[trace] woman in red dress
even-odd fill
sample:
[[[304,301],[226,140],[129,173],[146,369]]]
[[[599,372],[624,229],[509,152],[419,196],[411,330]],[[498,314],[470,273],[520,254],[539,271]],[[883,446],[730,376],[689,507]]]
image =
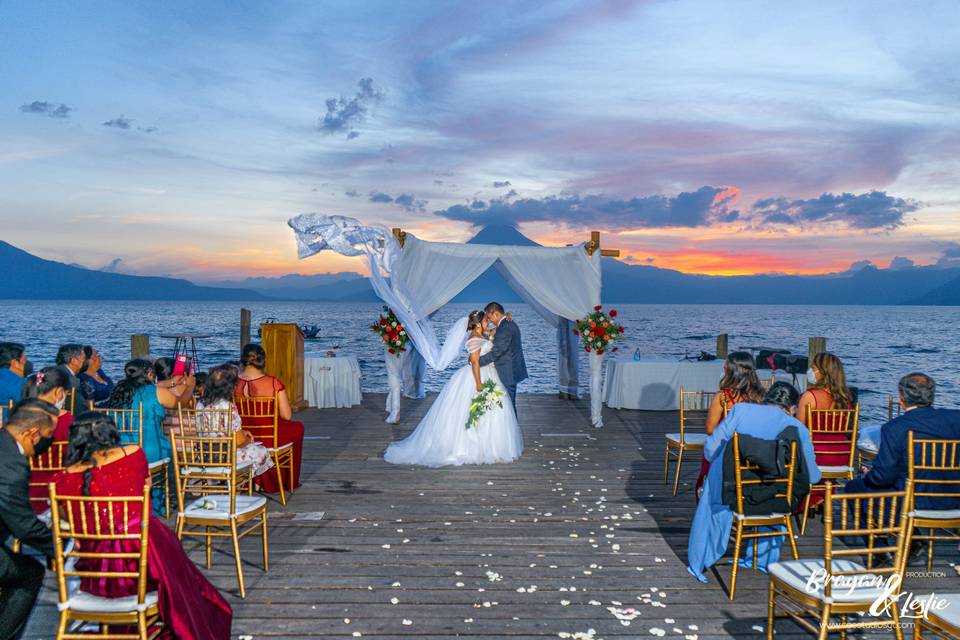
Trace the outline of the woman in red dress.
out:
[[[762,401],[765,393],[757,375],[755,361],[750,353],[740,351],[729,354],[724,364],[724,374],[719,383],[719,390],[711,402],[706,419],[706,432],[709,436],[734,405],[741,402],[758,403]],[[699,501],[710,465],[704,456],[701,461],[701,471],[696,483],[695,501]]]
[[[294,476],[293,489],[299,487],[304,435],[304,426],[300,421],[291,421],[292,411],[283,383],[278,378],[264,374],[266,353],[259,344],[251,343],[244,347],[241,354],[242,369],[239,374],[236,390],[236,395],[251,397],[273,397],[276,393],[279,416],[277,442],[275,446],[282,446],[288,443],[293,443],[293,466]],[[275,474],[264,474],[258,478],[264,491],[272,493],[279,492],[278,480]]]
[[[852,394],[847,386],[844,368],[841,360],[833,354],[826,352],[815,354],[810,364],[807,389],[800,397],[796,416],[798,420],[810,428],[816,454],[817,463],[820,468],[849,465],[850,435],[843,433],[813,433],[820,425],[821,416],[813,416],[814,424],[807,424],[807,411],[819,409],[851,409],[854,405]],[[823,500],[823,489],[817,489],[810,492],[810,508],[817,507]],[[831,444],[834,440],[837,444]]]
[[[185,640],[206,640],[229,639],[231,630],[232,609],[225,599],[188,558],[175,534],[156,516],[150,515],[147,565],[149,591],[157,590],[161,619],[172,637]],[[143,451],[136,445],[122,445],[112,419],[105,414],[87,413],[78,417],[71,431],[65,469],[54,478],[57,493],[63,495],[114,496],[141,496],[145,482],[149,482],[148,463]],[[81,579],[80,590],[101,597],[122,597],[137,594],[136,578],[125,579],[86,577]],[[92,545],[89,552],[120,551],[136,552],[140,546],[137,540],[99,540],[83,542]],[[129,560],[131,567],[101,566],[101,563],[115,564],[117,560],[94,559],[79,559],[77,569],[96,572],[111,570],[136,571],[136,559]],[[130,511],[127,525],[130,530],[138,530],[143,514]],[[118,504],[114,514],[115,522],[122,522],[122,506]],[[90,510],[86,518],[96,517]],[[106,522],[106,513],[101,516]]]
[[[37,398],[55,406],[59,413],[52,439],[55,442],[67,441],[70,427],[74,420],[74,415],[64,408],[70,385],[68,377],[60,367],[50,366],[43,369],[27,378],[24,384],[22,394],[23,399]],[[46,486],[53,478],[54,472],[37,470],[32,472],[29,493],[34,511],[39,514],[48,509],[48,490]],[[55,455],[48,449],[48,453],[42,453],[37,456],[46,456]]]

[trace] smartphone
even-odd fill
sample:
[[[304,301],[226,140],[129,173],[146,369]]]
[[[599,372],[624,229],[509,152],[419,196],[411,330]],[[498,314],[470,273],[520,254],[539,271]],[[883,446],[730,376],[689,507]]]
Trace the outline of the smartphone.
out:
[[[182,376],[186,374],[188,370],[192,370],[192,359],[185,354],[178,354],[175,358],[175,362],[172,375],[175,377]]]

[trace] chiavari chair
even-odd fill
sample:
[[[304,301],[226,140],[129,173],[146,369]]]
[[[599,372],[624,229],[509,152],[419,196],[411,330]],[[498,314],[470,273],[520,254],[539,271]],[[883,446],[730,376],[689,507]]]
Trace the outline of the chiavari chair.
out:
[[[809,513],[811,495],[814,490],[823,490],[825,481],[849,480],[854,477],[855,469],[854,462],[857,451],[857,441],[859,418],[859,403],[851,409],[815,409],[807,406],[807,424],[815,454],[824,455],[844,456],[846,463],[839,465],[818,465],[821,472],[821,484],[811,486],[811,493],[807,495],[801,519],[800,534],[804,535]]]
[[[269,451],[273,459],[276,471],[282,505],[286,506],[286,494],[284,488],[283,470],[287,472],[288,489],[292,494],[294,482],[293,443],[288,443],[280,446],[278,442],[278,430],[279,416],[278,397],[276,393],[273,397],[259,397],[236,395],[235,403],[245,429],[252,433],[255,440],[263,444]]]
[[[689,451],[703,451],[707,436],[705,431],[707,413],[716,392],[698,391],[685,391],[682,386],[679,393],[679,416],[680,420],[679,433],[668,433],[665,438],[664,485],[668,480],[670,457],[676,457],[676,468],[673,495],[677,495],[684,452]]]
[[[914,531],[912,535],[913,540],[925,540],[928,544],[927,572],[932,571],[935,541],[940,540],[960,541],[960,508],[950,509],[916,509],[916,498],[952,498],[960,505],[960,440],[950,440],[917,438],[912,430],[908,435],[908,477],[914,488],[910,508]],[[927,529],[929,533],[921,534],[920,529]],[[938,478],[930,478],[934,473]]]

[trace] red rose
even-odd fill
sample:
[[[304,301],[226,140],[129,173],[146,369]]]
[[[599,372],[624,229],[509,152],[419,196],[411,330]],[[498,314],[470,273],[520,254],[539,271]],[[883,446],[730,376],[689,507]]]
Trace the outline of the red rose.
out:
[[[618,351],[618,347],[614,347],[611,349],[611,353],[614,353]]]
[[[595,311],[599,312],[602,308],[602,306],[600,305],[598,305],[594,307],[594,311]]]
[[[602,355],[604,353],[603,349],[598,349],[596,352],[597,355]]]
[[[574,334],[579,336],[580,335],[580,331],[578,329],[574,329],[573,332]]]
[[[586,352],[590,352],[591,350],[592,349],[588,346],[586,346],[585,349]]]
[[[395,353],[395,349],[391,347],[387,349],[390,354],[394,354]]]
[[[380,325],[383,326],[387,326],[388,322],[389,321],[385,318],[381,317],[380,321]]]
[[[613,318],[617,316],[617,312],[615,309],[611,309],[608,315]]]
[[[618,327],[619,333],[624,333],[625,330],[623,326]]]

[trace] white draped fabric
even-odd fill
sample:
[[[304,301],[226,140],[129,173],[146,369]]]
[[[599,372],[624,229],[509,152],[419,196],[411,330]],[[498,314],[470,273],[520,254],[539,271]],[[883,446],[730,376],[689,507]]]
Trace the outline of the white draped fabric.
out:
[[[385,227],[367,226],[350,217],[301,214],[288,221],[297,236],[299,257],[303,258],[327,249],[346,255],[367,255],[374,291],[394,312],[403,324],[420,354],[431,368],[444,369],[452,363],[443,357],[454,350],[441,347],[429,318],[430,314],[446,304],[491,266],[495,264],[517,293],[552,325],[556,327],[560,318],[574,320],[582,317],[600,302],[601,272],[599,251],[588,256],[582,243],[571,247],[529,247],[443,243],[420,240],[408,232],[403,248]],[[592,411],[593,424],[601,425],[599,411]],[[591,370],[600,366],[599,359],[590,358]]]

